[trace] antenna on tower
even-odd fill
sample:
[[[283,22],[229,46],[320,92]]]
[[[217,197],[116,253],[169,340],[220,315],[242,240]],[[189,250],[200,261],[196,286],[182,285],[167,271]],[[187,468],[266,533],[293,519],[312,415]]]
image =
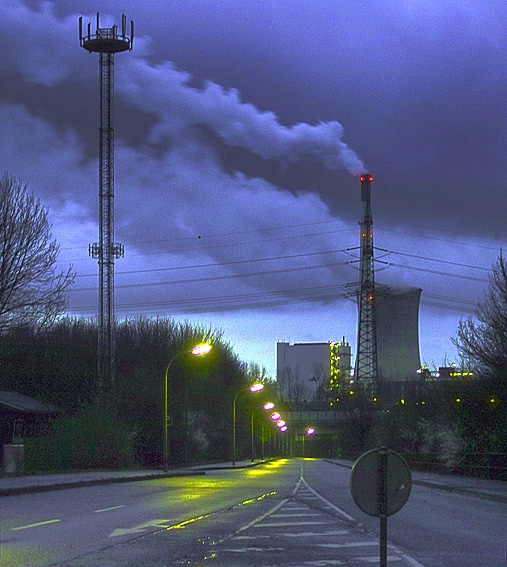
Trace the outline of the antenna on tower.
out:
[[[131,36],[126,35],[126,16],[122,14],[122,34],[118,35],[117,25],[107,28],[100,28],[99,12],[97,12],[95,33],[91,32],[91,22],[87,27],[87,34],[83,36],[83,20],[79,17],[79,33],[80,45],[90,53],[99,53],[100,89],[99,167],[99,241],[89,245],[89,252],[92,257],[98,259],[99,273],[99,322],[98,345],[98,404],[114,403],[115,372],[114,260],[124,256],[124,246],[114,241],[114,138],[113,115],[114,77],[114,54],[132,50],[133,42],[133,22],[131,21]]]

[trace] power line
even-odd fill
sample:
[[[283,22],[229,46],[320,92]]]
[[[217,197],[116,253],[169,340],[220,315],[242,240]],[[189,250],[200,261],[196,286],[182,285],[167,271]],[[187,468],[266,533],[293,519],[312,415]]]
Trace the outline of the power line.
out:
[[[230,261],[226,262],[201,264],[186,266],[176,266],[160,268],[154,268],[124,271],[116,271],[117,275],[124,274],[150,273],[159,272],[201,268],[218,267],[242,264],[247,264],[257,262],[299,258],[312,256],[347,252],[344,248],[340,250],[333,250],[312,252],[272,257],[254,259]],[[97,274],[82,274],[75,277],[95,277]]]
[[[217,308],[221,310],[226,309],[238,309],[251,308],[257,306],[264,306],[275,301],[279,304],[284,304],[296,302],[305,302],[309,300],[327,301],[345,297],[348,293],[345,283],[325,286],[319,286],[304,288],[295,288],[269,291],[227,295],[198,297],[149,302],[117,303],[118,309],[167,307],[176,308],[183,308],[186,312],[203,311],[212,311]],[[95,307],[72,307],[70,311],[91,310]]]
[[[168,285],[194,283],[209,281],[213,281],[251,277],[276,274],[302,271],[340,266],[349,264],[349,262],[333,262],[333,263],[311,266],[304,266],[275,270],[270,270],[237,274],[232,274],[217,276],[211,276],[199,278],[195,278],[176,280],[161,282],[144,282],[140,283],[116,285],[116,289],[124,288],[149,287],[164,285]],[[95,288],[89,287],[87,288],[78,288],[69,290],[73,292],[81,292],[93,290]]]

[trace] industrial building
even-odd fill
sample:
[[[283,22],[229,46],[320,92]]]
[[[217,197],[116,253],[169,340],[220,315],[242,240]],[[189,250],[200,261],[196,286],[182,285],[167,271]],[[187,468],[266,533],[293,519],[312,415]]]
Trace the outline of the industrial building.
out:
[[[329,387],[333,387],[350,378],[351,367],[351,348],[344,336],[342,341],[295,343],[277,342],[277,381],[283,398],[288,401],[298,402],[314,400],[323,401],[327,399],[326,391]]]
[[[419,343],[419,308],[421,289],[416,287],[406,288],[394,288],[377,284],[375,291],[375,301],[378,374],[380,383],[414,380],[420,380],[420,376],[416,371],[421,368]]]

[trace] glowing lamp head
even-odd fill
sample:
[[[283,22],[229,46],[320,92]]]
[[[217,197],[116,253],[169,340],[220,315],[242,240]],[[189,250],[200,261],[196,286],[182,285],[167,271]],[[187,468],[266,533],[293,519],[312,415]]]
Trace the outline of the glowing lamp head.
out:
[[[276,425],[281,428],[282,427],[286,425],[286,422],[284,420],[281,420],[277,421]]]
[[[284,432],[288,430],[286,429],[288,429],[286,425],[285,425],[281,427],[280,430],[280,431]]]
[[[315,433],[315,429],[313,427],[309,427],[306,431],[306,434],[309,435],[313,435]]]
[[[276,405],[272,402],[268,402],[263,405],[263,406],[265,410],[270,410],[274,408],[275,406]]]
[[[258,392],[263,390],[264,389],[264,385],[261,383],[256,383],[250,386],[250,390],[253,392]]]
[[[280,420],[281,416],[278,412],[273,412],[275,413],[271,414],[271,418],[273,421],[277,421]]]
[[[206,354],[210,352],[212,348],[210,344],[204,343],[203,343],[192,348],[191,353],[196,356],[198,356]]]

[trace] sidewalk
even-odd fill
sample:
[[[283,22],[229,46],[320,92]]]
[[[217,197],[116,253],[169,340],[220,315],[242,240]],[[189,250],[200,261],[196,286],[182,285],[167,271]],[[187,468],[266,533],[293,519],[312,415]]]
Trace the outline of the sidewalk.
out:
[[[81,472],[48,474],[16,476],[0,478],[0,496],[7,496],[45,491],[113,483],[139,481],[173,477],[203,475],[209,470],[230,469],[241,469],[255,466],[268,461],[240,461],[234,466],[229,462],[204,465],[199,465],[183,468],[173,469],[166,472],[159,470],[102,471],[87,471]]]
[[[193,466],[184,468],[172,469],[166,473],[160,470],[104,471],[92,471],[68,473],[17,476],[0,478],[0,497],[28,493],[113,483],[138,481],[183,476],[205,475],[207,470],[234,469],[250,468],[268,461],[238,461],[234,467],[230,461],[228,462]],[[445,475],[421,471],[411,471],[413,484],[450,492],[470,495],[500,502],[507,502],[507,482],[493,480],[455,475]],[[354,462],[341,459],[325,459],[330,463],[350,470]]]
[[[411,473],[413,485],[423,486],[445,491],[466,494],[494,501],[503,502],[507,502],[507,482],[459,475],[446,475],[429,472],[412,470]],[[354,463],[350,461],[342,459],[326,459],[326,461],[339,466],[351,469]]]

